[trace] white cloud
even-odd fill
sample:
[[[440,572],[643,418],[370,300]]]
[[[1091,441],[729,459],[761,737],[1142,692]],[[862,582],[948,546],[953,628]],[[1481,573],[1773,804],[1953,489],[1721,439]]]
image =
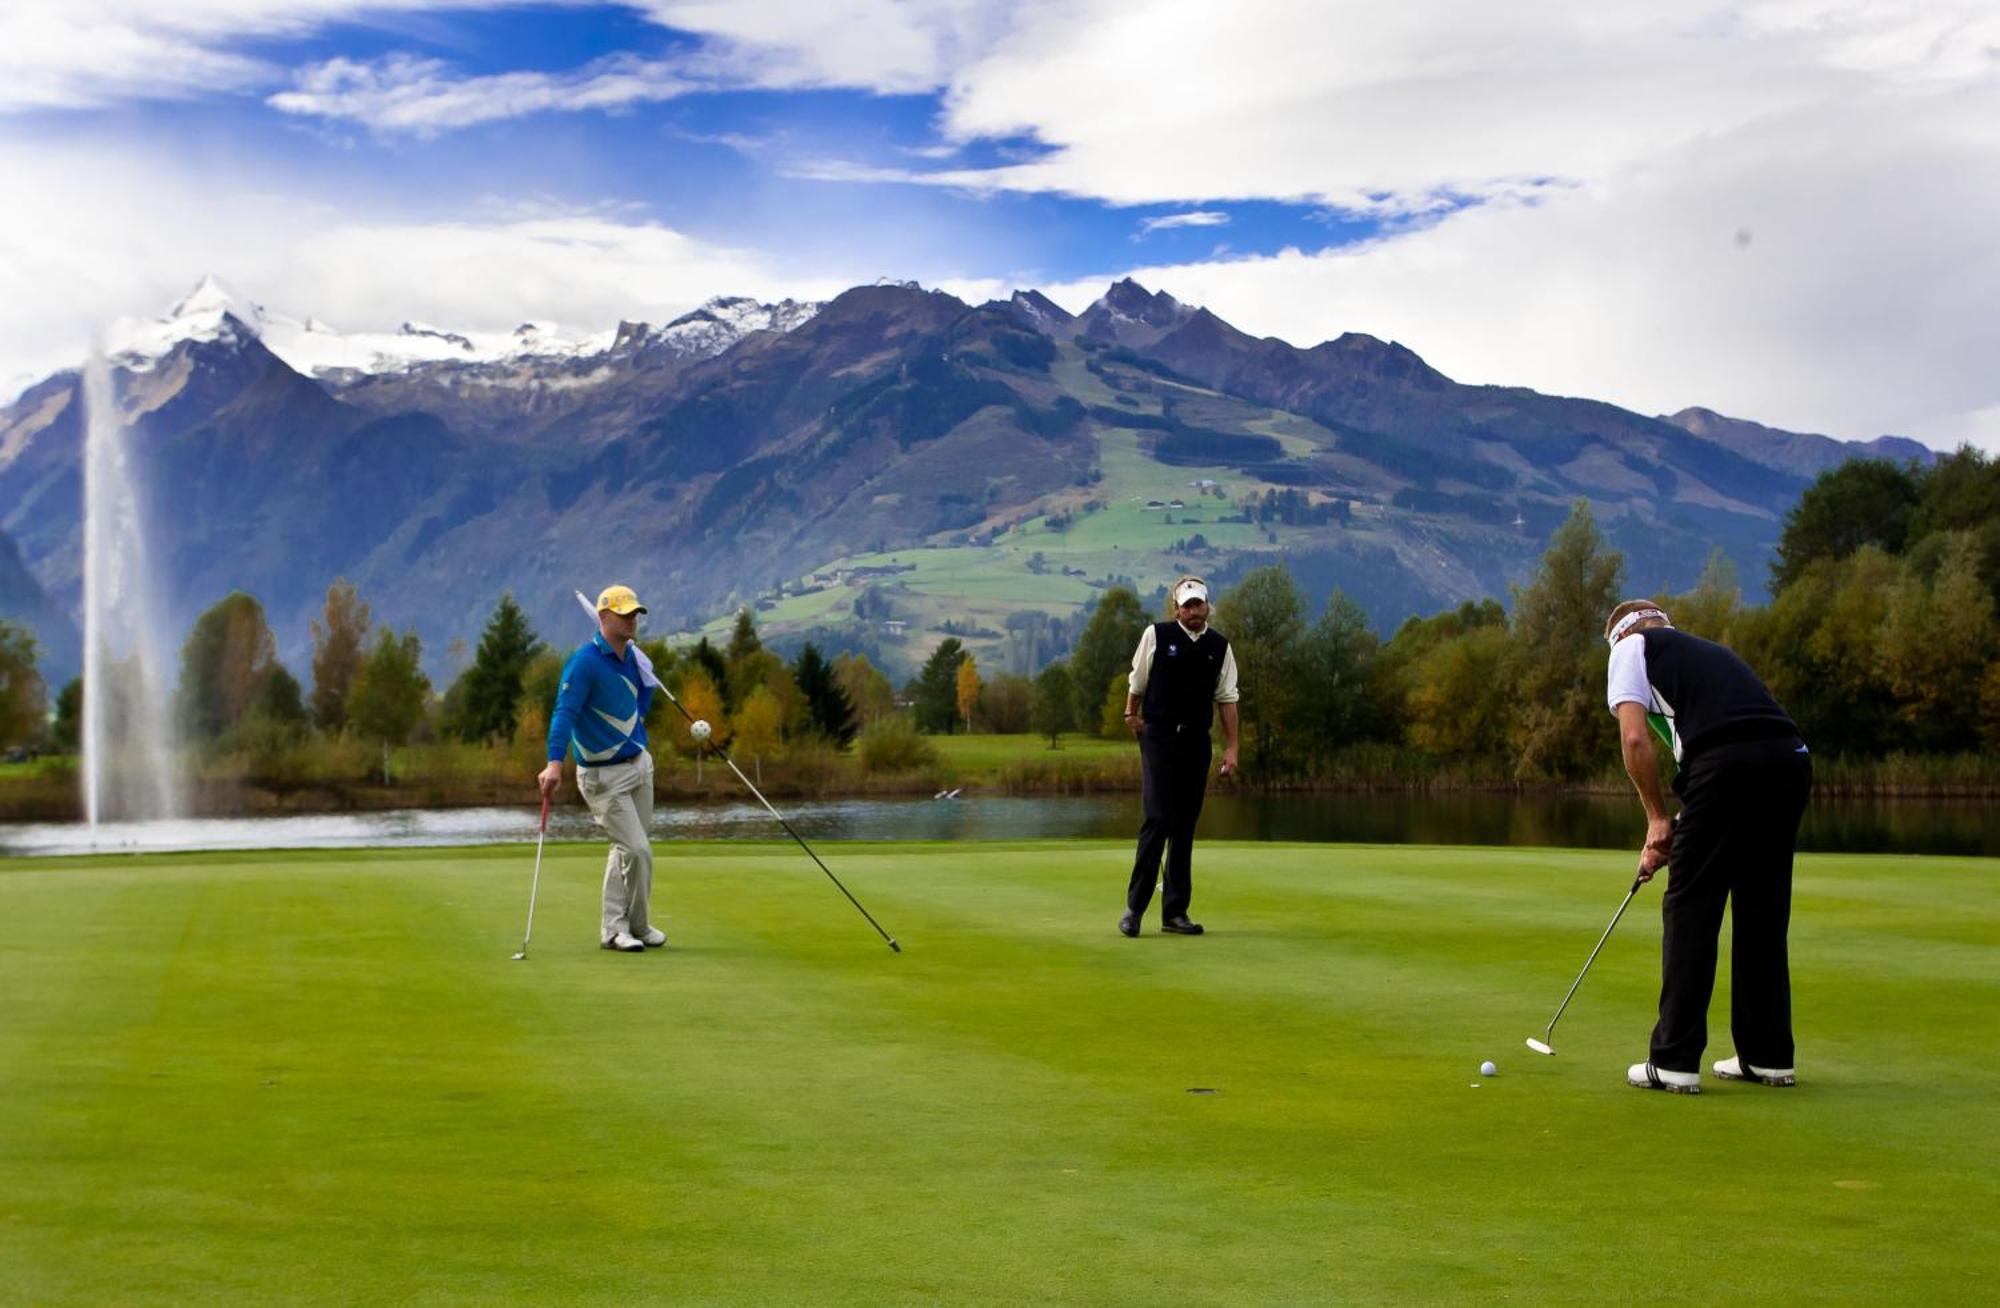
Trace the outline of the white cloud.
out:
[[[2000,313],[2000,241],[1994,240],[2000,197],[1993,131],[2000,131],[2000,87],[1976,85],[1889,105],[1865,97],[1837,112],[1792,115],[1656,156],[1585,189],[1461,210],[1423,228],[1340,250],[1174,266],[1106,269],[1106,274],[1045,291],[1078,309],[1120,274],[1211,308],[1246,331],[1307,345],[1351,329],[1402,341],[1456,379],[1599,397],[1651,414],[1697,404],[1780,426],[1859,440],[1894,431],[1946,448],[1964,439],[2000,449]]]
[[[1230,218],[1226,212],[1198,210],[1151,217],[1142,220],[1133,239],[1138,240],[1157,231],[1185,228],[1215,227],[1229,224]]]
[[[810,5],[760,0],[654,0],[639,6],[653,21],[703,38],[699,46],[665,60],[618,54],[568,72],[519,72],[468,77],[440,61],[393,54],[368,63],[337,57],[298,71],[294,88],[269,97],[269,105],[286,113],[359,121],[379,132],[430,135],[486,122],[550,111],[608,110],[705,91],[846,88],[889,94],[929,93],[944,85],[952,70],[991,46],[1005,29],[1010,8],[993,0],[828,0]]]
[[[491,0],[170,0],[10,0],[0,8],[0,113],[96,107],[134,99],[174,98],[263,87],[282,81],[282,69],[230,47],[247,39],[298,36],[333,21],[399,11],[486,8]]]
[[[744,84],[776,88],[847,87],[887,94],[924,94],[945,85],[957,70],[981,56],[1019,22],[1031,21],[1043,6],[1014,3],[1009,0],[814,0],[641,0],[636,6],[661,25],[710,37],[718,63]]]
[[[441,61],[394,54],[369,63],[339,57],[301,69],[293,89],[270,96],[266,102],[283,113],[357,121],[384,133],[405,132],[423,136],[491,121],[547,111],[612,110],[671,99],[709,87],[692,75],[685,61],[646,60],[615,55],[569,73],[516,72],[465,78]]]
[[[415,59],[319,64],[276,101],[288,110],[367,121],[382,131],[433,132],[520,113],[614,107],[706,87],[850,87],[884,94],[945,90],[938,141],[909,152],[927,165],[952,147],[1027,139],[1039,148],[1000,167],[926,170],[833,160],[778,165],[824,179],[1063,193],[1124,205],[1177,205],[1208,214],[1230,200],[1281,200],[1424,220],[1357,248],[1136,271],[1253,329],[1307,342],[1350,328],[1400,338],[1458,377],[1603,396],[1648,411],[1700,402],[1768,422],[1864,438],[1884,430],[2000,443],[1995,231],[2000,221],[2000,12],[1987,0],[1550,0],[1530,6],[1454,0],[1390,7],[1367,0],[1240,0],[1225,13],[1201,0],[826,0],[644,0],[634,8],[701,41],[670,60],[609,60],[567,72],[473,76]],[[218,267],[280,308],[460,320],[500,297],[472,296],[449,269],[458,240],[523,273],[524,294],[551,304],[505,304],[503,315],[605,318],[632,311],[573,248],[631,261],[691,304],[710,290],[750,290],[775,261],[748,254],[721,258],[732,285],[663,229],[616,218],[476,219],[448,228],[258,197],[239,182],[219,217],[207,177],[187,183],[137,157],[126,175],[74,158],[54,191],[9,171],[11,212],[0,212],[0,366],[46,345],[48,321],[156,310],[201,268]],[[16,0],[0,13],[0,111],[282,84],[239,40],[295,34],[370,10],[433,7],[407,0]],[[314,246],[378,258],[397,273],[340,280]],[[411,265],[390,247],[398,240],[429,251],[443,266]],[[535,221],[597,223],[596,234],[531,226]],[[968,249],[965,286],[991,273]],[[577,300],[550,282],[575,275]]]
[[[1911,0],[1868,6],[1751,2],[1669,7],[1650,0],[1578,0],[1498,7],[1483,0],[1440,0],[1412,6],[1282,0],[1238,0],[1226,22],[1201,0],[1164,0],[1141,8],[1111,0],[1087,0],[1042,14],[954,77],[942,127],[952,140],[1030,135],[1051,149],[1041,158],[968,176],[954,171],[940,181],[1090,196],[1121,204],[1256,198],[1327,202],[1356,210],[1430,208],[1438,195],[1515,196],[1548,178],[1591,184],[1666,152],[1777,116],[1829,108],[1890,85],[1916,93],[1993,76],[2000,18],[1983,0]]]

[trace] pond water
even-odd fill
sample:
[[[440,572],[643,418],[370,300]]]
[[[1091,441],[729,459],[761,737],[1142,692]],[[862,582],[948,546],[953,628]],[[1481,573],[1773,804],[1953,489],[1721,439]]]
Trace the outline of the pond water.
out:
[[[1415,794],[1397,792],[1210,796],[1199,829],[1204,839],[1636,848],[1643,826],[1636,801],[1623,795]],[[82,824],[0,824],[0,855],[282,848],[411,847],[533,841],[536,812],[527,806],[108,824],[93,834]],[[1139,818],[1136,794],[1095,796],[977,796],[954,799],[848,799],[782,804],[780,809],[807,840],[903,840],[1132,839]],[[1799,843],[1804,850],[2000,856],[2000,802],[1822,799],[1809,808]],[[785,839],[762,806],[745,803],[657,808],[653,831],[661,839]],[[551,814],[550,839],[600,839],[585,810],[572,803]]]

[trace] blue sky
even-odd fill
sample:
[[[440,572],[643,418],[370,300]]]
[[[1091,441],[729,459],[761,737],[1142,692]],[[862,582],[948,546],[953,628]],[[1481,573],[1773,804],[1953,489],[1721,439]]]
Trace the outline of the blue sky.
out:
[[[1325,248],[1376,234],[1380,217],[1335,211],[1320,203],[1241,198],[1225,203],[1120,204],[1051,192],[992,191],[812,174],[834,163],[865,170],[925,172],[987,167],[1044,153],[1031,137],[942,141],[943,92],[890,93],[859,89],[731,89],[597,111],[526,114],[443,132],[382,132],[360,123],[276,113],[256,90],[177,101],[134,102],[71,116],[58,130],[96,131],[208,153],[318,189],[380,195],[407,212],[443,217],[498,203],[584,207],[647,217],[707,242],[758,247],[805,277],[822,268],[848,268],[852,277],[1004,278],[1030,284],[1069,282],[1132,263],[1171,263]],[[340,22],[297,38],[244,41],[239,49],[281,67],[406,57],[441,61],[465,80],[528,71],[562,75],[621,54],[659,60],[701,49],[700,37],[644,21],[631,11],[614,7],[547,7],[372,16],[369,22]]]
[[[1402,340],[1452,376],[1600,397],[1651,413],[1697,404],[1795,429],[2000,445],[2000,386],[1992,380],[2000,289],[2000,19],[1983,0],[1697,0],[1551,0],[1524,8],[1451,0],[1392,10],[1354,0],[1241,0],[1224,12],[1185,0],[734,0],[494,6],[476,0],[14,0],[0,16],[0,163],[16,201],[0,214],[0,390],[66,362],[106,317],[155,314],[206,271],[278,310],[362,331],[416,318],[487,330],[532,317],[591,332],[624,317],[662,319],[720,293],[817,298],[882,275],[916,279],[974,299],[1033,285],[1075,309],[1127,273],[1255,331],[1309,344],[1350,329]]]

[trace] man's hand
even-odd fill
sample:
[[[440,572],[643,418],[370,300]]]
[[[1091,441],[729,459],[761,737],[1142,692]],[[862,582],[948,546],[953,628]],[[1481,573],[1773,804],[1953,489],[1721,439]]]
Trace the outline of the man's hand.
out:
[[[560,787],[564,775],[561,761],[552,761],[537,776],[537,782],[540,793],[544,799],[552,799]]]
[[[1219,769],[1219,776],[1224,777],[1231,776],[1238,767],[1238,749],[1236,745],[1230,744],[1224,748]]]
[[[1124,716],[1125,725],[1135,737],[1141,733],[1143,720],[1139,713],[1128,711]]]
[[[1643,883],[1651,880],[1655,873],[1668,864],[1673,829],[1671,819],[1649,820],[1646,840],[1642,850],[1638,866],[1638,880]]]

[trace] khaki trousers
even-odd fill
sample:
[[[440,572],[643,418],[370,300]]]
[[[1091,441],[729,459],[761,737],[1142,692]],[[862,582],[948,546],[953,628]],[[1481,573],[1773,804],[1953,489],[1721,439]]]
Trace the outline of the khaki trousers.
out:
[[[579,789],[595,821],[612,842],[604,873],[601,941],[608,941],[620,931],[640,936],[650,926],[650,895],[653,867],[649,835],[654,796],[654,765],[651,756],[643,751],[631,760],[599,767],[580,767],[577,772]]]

